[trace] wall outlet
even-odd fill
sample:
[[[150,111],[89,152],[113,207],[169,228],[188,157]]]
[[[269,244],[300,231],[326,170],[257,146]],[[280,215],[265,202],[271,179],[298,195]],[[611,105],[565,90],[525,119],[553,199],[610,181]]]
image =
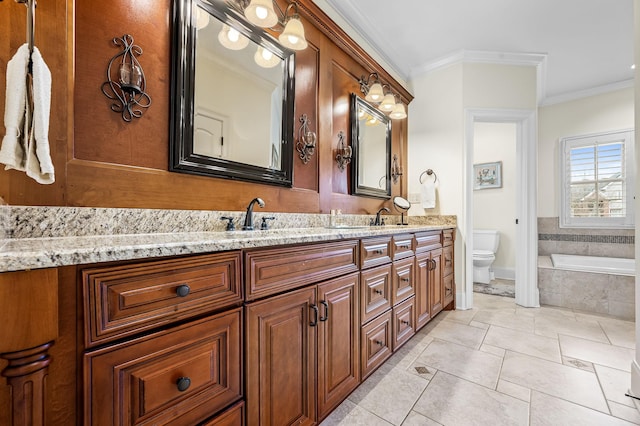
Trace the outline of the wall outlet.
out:
[[[410,192],[408,201],[413,204],[414,203],[419,203],[420,201],[421,196],[420,193],[411,193]]]

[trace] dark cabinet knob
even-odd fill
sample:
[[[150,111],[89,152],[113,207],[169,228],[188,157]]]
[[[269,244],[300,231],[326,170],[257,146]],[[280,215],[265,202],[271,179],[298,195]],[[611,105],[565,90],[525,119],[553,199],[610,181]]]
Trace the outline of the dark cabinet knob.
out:
[[[377,249],[373,252],[376,254],[382,254],[385,252],[381,249]]]
[[[405,325],[410,325],[410,322],[406,320],[402,320],[401,323]]]
[[[190,378],[186,377],[179,377],[176,383],[177,384],[177,388],[180,392],[184,392],[185,391],[190,387],[191,383],[191,382]]]
[[[382,295],[383,293],[383,291],[378,289],[374,290],[375,293],[379,295]]]
[[[401,278],[401,281],[404,282],[408,282],[411,280],[409,279],[410,278],[405,277]]]
[[[190,288],[188,285],[184,284],[179,286],[176,288],[176,293],[178,297],[186,297],[190,292]]]
[[[384,346],[384,343],[382,341],[378,340],[376,340],[375,343],[379,346]]]

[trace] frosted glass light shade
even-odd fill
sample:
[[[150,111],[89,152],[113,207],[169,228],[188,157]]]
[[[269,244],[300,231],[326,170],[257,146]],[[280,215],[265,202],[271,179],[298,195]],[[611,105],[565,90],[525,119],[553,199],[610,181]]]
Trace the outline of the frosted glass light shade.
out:
[[[209,23],[209,14],[200,8],[198,7],[196,10],[196,26],[197,30],[200,30],[206,27]]]
[[[365,98],[367,101],[377,103],[381,102],[384,97],[383,89],[380,83],[376,83],[371,86]]]
[[[280,58],[267,49],[265,49],[261,46],[259,46],[254,56],[255,62],[260,66],[264,68],[271,68],[277,65],[281,62]]]
[[[288,48],[295,50],[303,50],[307,48],[308,44],[305,38],[304,28],[300,20],[296,18],[290,18],[287,23],[282,33],[279,37],[279,40],[282,45]]]
[[[222,29],[218,35],[218,39],[222,46],[231,50],[240,50],[246,47],[249,42],[248,38],[241,34],[236,29],[232,28],[227,25],[223,25]]]
[[[389,112],[393,110],[396,104],[395,103],[395,98],[393,94],[389,93],[385,95],[381,103],[378,108],[382,111],[387,112]]]
[[[263,28],[269,28],[275,26],[279,20],[273,6],[273,0],[252,0],[245,10],[244,13],[245,17],[252,23]]]
[[[401,103],[397,103],[392,111],[389,116],[393,119],[403,119],[407,117],[407,114],[404,105]]]

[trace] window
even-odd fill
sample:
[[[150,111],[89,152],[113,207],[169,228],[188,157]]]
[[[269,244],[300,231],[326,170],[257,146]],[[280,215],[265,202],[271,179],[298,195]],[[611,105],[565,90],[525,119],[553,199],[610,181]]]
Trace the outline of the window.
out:
[[[560,225],[562,227],[626,228],[634,226],[634,165],[633,160],[634,132],[630,130],[591,135],[563,138],[560,144],[561,179],[562,183]]]

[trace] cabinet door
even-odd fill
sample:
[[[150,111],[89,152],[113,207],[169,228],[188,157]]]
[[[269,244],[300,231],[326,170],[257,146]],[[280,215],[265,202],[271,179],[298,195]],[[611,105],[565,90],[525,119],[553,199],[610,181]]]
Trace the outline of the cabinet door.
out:
[[[392,280],[392,290],[391,297],[392,305],[395,305],[405,300],[414,295],[415,291],[415,285],[414,268],[415,264],[414,257],[412,257],[399,260],[394,262],[392,268],[393,273]]]
[[[429,277],[432,263],[430,262],[431,258],[429,252],[416,254],[416,261],[415,300],[415,310],[416,320],[415,325],[417,330],[423,327],[431,318],[430,304]]]
[[[320,317],[318,325],[318,415],[319,419],[323,418],[347,397],[358,385],[360,381],[359,314],[359,274],[356,273],[318,285],[318,303],[320,311]]]
[[[392,269],[390,264],[363,271],[361,274],[361,284],[362,288],[361,295],[361,319],[363,325],[380,314],[388,310],[391,306]]]
[[[433,317],[443,309],[444,297],[442,283],[442,249],[438,249],[430,251],[431,257],[430,263],[431,265],[431,269],[429,277],[431,281],[429,286],[431,293],[431,317]]]
[[[246,322],[247,326],[246,339],[246,402],[247,424],[264,426],[299,425],[313,425],[316,420],[316,386],[315,375],[316,331],[319,318],[316,303],[316,291],[315,287],[303,289],[246,305]]]
[[[390,310],[363,326],[361,330],[361,337],[362,351],[361,355],[362,361],[362,378],[363,380],[372,373],[392,355],[392,315]]]

